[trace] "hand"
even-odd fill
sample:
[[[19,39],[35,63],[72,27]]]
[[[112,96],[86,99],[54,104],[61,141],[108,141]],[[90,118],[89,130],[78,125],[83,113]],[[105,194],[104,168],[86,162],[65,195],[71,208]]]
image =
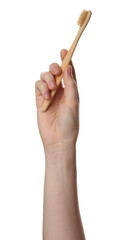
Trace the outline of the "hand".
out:
[[[50,90],[53,90],[57,88],[55,81],[55,76],[60,75],[62,70],[58,64],[54,63],[49,66],[49,72],[45,72],[41,73],[40,78],[35,84],[36,99],[37,111],[37,117],[39,130],[42,141],[46,150],[50,149],[53,146],[57,146],[60,144],[64,144],[75,143],[78,135],[79,129],[79,98],[75,72],[72,62],[65,68],[63,76],[63,80],[65,87],[64,89],[62,82],[60,83],[59,88],[56,93],[51,103],[46,112],[42,112],[41,108],[45,99],[50,99]],[[61,56],[61,60],[63,60],[68,51],[63,49],[60,54]],[[50,86],[50,81],[52,83]]]

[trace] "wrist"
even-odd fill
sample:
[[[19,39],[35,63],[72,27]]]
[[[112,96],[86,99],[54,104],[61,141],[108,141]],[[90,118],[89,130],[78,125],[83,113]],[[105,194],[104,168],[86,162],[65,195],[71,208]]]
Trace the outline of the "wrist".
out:
[[[60,143],[55,143],[50,145],[46,147],[46,146],[44,147],[45,157],[46,163],[50,164],[54,165],[53,164],[57,165],[55,164],[61,164],[75,161],[76,159],[76,142],[58,142]]]
[[[64,143],[54,144],[49,147],[47,148],[49,149],[44,148],[45,152],[45,161],[46,159],[45,168],[45,176],[48,181],[50,181],[51,179],[51,183],[52,185],[52,181],[56,184],[60,186],[62,185],[63,187],[63,184],[68,185],[71,183],[76,184],[76,178],[77,174],[76,165],[76,144],[71,142],[72,143]]]

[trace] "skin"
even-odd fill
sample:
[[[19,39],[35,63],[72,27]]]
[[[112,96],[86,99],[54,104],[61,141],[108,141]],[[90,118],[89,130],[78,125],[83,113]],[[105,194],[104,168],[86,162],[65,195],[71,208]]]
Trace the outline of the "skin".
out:
[[[62,82],[61,83],[49,107],[46,112],[42,112],[41,108],[45,99],[50,99],[50,90],[57,88],[55,81],[55,76],[59,76],[61,73],[61,67],[56,63],[50,64],[48,72],[44,72],[40,74],[40,80],[35,83],[36,100],[37,110],[37,116],[39,131],[44,146],[45,158],[45,176],[44,189],[43,222],[43,240],[85,240],[85,237],[80,216],[78,201],[77,190],[76,156],[76,143],[79,131],[79,95],[74,66],[71,61],[64,71],[63,76],[64,88]],[[67,53],[67,50],[63,49],[60,54],[62,62]]]

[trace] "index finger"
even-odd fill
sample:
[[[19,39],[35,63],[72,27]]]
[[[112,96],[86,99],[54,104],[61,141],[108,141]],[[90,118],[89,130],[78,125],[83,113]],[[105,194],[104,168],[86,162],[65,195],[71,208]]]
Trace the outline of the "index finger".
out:
[[[50,63],[49,70],[54,76],[59,76],[60,75],[62,71],[60,67],[57,63],[52,63],[51,65]]]
[[[66,49],[62,49],[60,53],[61,59],[63,61],[65,57],[68,52]],[[72,66],[72,70],[73,76],[75,81],[77,82],[75,69],[73,64],[72,61],[72,59],[69,64]]]

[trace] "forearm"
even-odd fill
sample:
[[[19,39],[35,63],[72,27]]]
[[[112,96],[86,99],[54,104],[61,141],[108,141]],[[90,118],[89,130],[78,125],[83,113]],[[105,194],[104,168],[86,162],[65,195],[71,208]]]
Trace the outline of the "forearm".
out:
[[[76,169],[76,148],[75,144],[66,145],[53,146],[50,150],[45,150],[46,166],[45,173],[44,196],[44,203],[43,226],[43,240],[83,240],[85,239],[81,222],[78,204],[77,190]]]

